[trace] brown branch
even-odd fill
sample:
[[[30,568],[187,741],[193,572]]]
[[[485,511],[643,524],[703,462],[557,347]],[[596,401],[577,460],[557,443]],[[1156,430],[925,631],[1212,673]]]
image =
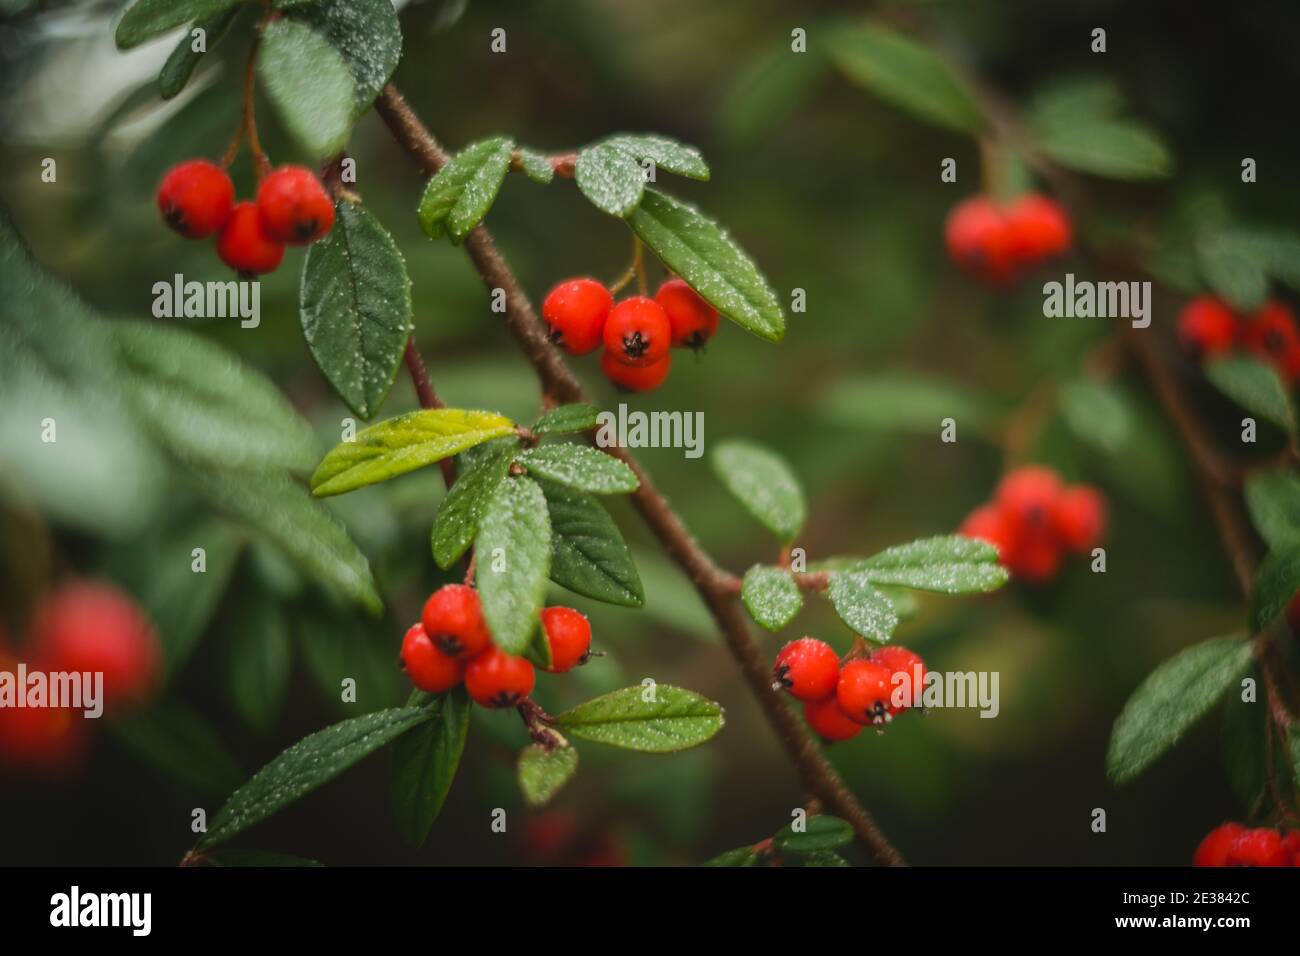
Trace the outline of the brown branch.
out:
[[[708,607],[755,698],[801,776],[806,789],[824,802],[826,809],[850,822],[857,836],[880,863],[903,866],[903,857],[884,835],[866,809],[850,791],[786,700],[770,688],[770,668],[753,638],[736,597],[735,577],[718,566],[696,541],[654,485],[642,465],[622,447],[602,449],[627,464],[639,479],[639,488],[633,495],[634,504],[671,558],[683,569]],[[585,401],[584,390],[546,336],[529,299],[497,249],[489,232],[480,224],[465,239],[466,248],[487,289],[504,291],[506,306],[505,323],[538,376],[545,401],[552,404]],[[375,108],[396,139],[428,175],[438,172],[449,157],[419,120],[398,90],[391,83],[382,91]]]
[[[423,409],[437,409],[446,407],[437,396],[415,342],[414,331],[408,338],[404,354],[405,363],[413,383],[420,404]],[[452,458],[445,458],[438,462],[446,487],[450,488],[457,478],[455,462]]]

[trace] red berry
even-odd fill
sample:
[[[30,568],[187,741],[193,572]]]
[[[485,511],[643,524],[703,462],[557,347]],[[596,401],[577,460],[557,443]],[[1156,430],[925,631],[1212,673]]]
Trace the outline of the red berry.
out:
[[[1193,856],[1193,865],[1197,867],[1226,867],[1229,849],[1238,836],[1247,831],[1240,823],[1228,822],[1210,831],[1199,844]]]
[[[111,585],[92,582],[79,582],[60,587],[37,607],[32,624],[32,649],[49,670],[102,673],[105,706],[142,703],[155,691],[161,669],[162,655],[152,624],[147,616],[129,596]]]
[[[1001,562],[1016,578],[1032,582],[1040,582],[1053,578],[1059,569],[1063,556],[1061,544],[1051,528],[1036,528],[1018,534],[1013,545]]]
[[[607,350],[618,361],[626,365],[641,367],[652,365],[667,356],[672,340],[672,328],[665,310],[653,300],[642,296],[636,296],[624,300],[613,307],[608,316],[603,331],[603,340]]]
[[[1019,198],[1008,207],[1005,213],[1013,255],[1024,264],[1030,264],[1066,253],[1072,244],[1072,229],[1069,216],[1061,206],[1046,196],[1031,193]]]
[[[719,325],[719,313],[681,278],[673,278],[663,282],[655,296],[655,302],[661,306],[670,321],[673,346],[697,349],[704,345],[716,332]]]
[[[1015,278],[1018,271],[1011,229],[1006,217],[993,201],[983,196],[975,196],[960,203],[951,210],[945,226],[945,238],[948,251],[953,260],[976,279],[992,285],[1005,285]]]
[[[603,284],[591,278],[577,278],[560,283],[547,294],[542,307],[543,316],[550,329],[550,340],[559,344],[571,355],[584,355],[593,351],[600,345],[605,324],[613,305],[613,296]]]
[[[833,695],[823,700],[809,701],[804,702],[803,709],[806,722],[816,733],[829,742],[836,742],[851,739],[861,732],[863,726],[846,716]]]
[[[995,500],[1017,539],[1030,531],[1050,529],[1055,507],[1063,489],[1060,477],[1052,469],[1041,466],[1024,466],[1013,471],[1004,477],[997,490]]]
[[[602,371],[613,384],[621,390],[632,392],[650,391],[658,388],[666,379],[671,369],[672,355],[667,354],[657,362],[646,366],[631,366],[623,363],[608,349],[602,353],[601,364]]]
[[[895,705],[891,697],[889,713],[894,715],[912,707],[920,706],[925,682],[926,669],[922,658],[913,651],[898,645],[891,645],[876,649],[870,656],[870,661],[883,665],[889,669],[890,673],[891,688],[900,694],[904,705]]]
[[[1099,544],[1104,532],[1106,520],[1105,499],[1096,489],[1085,485],[1074,485],[1065,489],[1057,499],[1053,513],[1053,521],[1056,533],[1062,543],[1067,549],[1080,553],[1088,553]]]
[[[64,708],[40,707],[6,708],[0,708],[0,766],[11,766],[43,775],[63,775],[74,769],[84,754],[87,742],[87,727],[82,712]]]
[[[160,184],[157,195],[157,204],[167,224],[183,236],[193,239],[205,238],[219,231],[231,217],[234,201],[234,185],[224,168],[205,160],[191,160],[177,165],[167,172]]]
[[[965,536],[982,540],[994,546],[998,551],[1000,559],[1004,561],[1014,544],[1013,532],[1002,511],[994,505],[983,505],[970,513],[959,528],[958,533]]]
[[[1242,331],[1242,340],[1246,348],[1273,365],[1287,382],[1294,382],[1300,373],[1300,334],[1297,330],[1294,314],[1286,305],[1275,301],[1269,301],[1247,320]]]
[[[490,708],[504,708],[513,706],[532,692],[535,680],[533,665],[524,658],[510,655],[493,646],[471,659],[465,667],[464,678],[466,689],[473,700],[482,706]]]
[[[335,216],[334,205],[320,180],[306,167],[289,165],[281,167],[265,177],[259,185],[256,203],[262,227],[267,236],[277,242],[296,245],[308,244],[316,241],[328,233],[333,225]]]
[[[786,644],[777,655],[773,667],[773,687],[778,690],[785,689],[798,699],[807,701],[824,699],[834,694],[839,674],[839,658],[833,649],[825,643],[812,637],[804,637]]]
[[[1229,847],[1226,858],[1225,866],[1254,867],[1287,867],[1292,865],[1291,857],[1284,844],[1281,834],[1276,830],[1269,828],[1258,828],[1245,831],[1239,834]]]
[[[564,673],[588,660],[592,635],[589,620],[576,610],[566,607],[547,607],[540,612],[543,630],[550,647],[552,663],[546,670],[552,673]]]
[[[883,725],[892,719],[891,706],[891,669],[875,660],[852,660],[841,669],[835,693],[839,708],[851,719],[863,724]]]
[[[421,622],[427,635],[443,654],[464,660],[484,651],[491,644],[491,636],[483,617],[479,596],[474,588],[461,584],[448,584],[434,592],[424,605]]]
[[[1300,867],[1300,830],[1291,830],[1286,833],[1283,839],[1283,845],[1285,850],[1291,857],[1293,866]]]
[[[1235,313],[1223,302],[1212,296],[1200,296],[1189,301],[1179,313],[1177,323],[1179,341],[1188,351],[1199,358],[1219,356],[1228,352],[1233,348],[1241,331],[1240,323]]]
[[[418,623],[409,628],[404,637],[401,648],[401,659],[405,670],[412,683],[420,690],[430,693],[442,693],[458,685],[463,678],[464,664],[462,660],[443,653],[429,637],[422,624]]]
[[[250,276],[272,272],[279,266],[284,254],[284,245],[267,237],[261,225],[257,205],[251,201],[244,201],[237,204],[218,237],[217,250],[222,261],[242,275]]]

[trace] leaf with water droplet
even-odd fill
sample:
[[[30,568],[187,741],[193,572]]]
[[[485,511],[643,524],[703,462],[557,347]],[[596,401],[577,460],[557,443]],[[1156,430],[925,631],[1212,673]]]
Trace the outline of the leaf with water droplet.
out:
[[[552,531],[550,580],[576,593],[611,604],[630,607],[642,607],[645,603],[644,589],[638,572],[618,527],[597,498],[542,479],[539,483],[546,498]]]
[[[352,75],[354,95],[354,114],[358,116],[369,108],[390,77],[401,57],[402,39],[399,22],[391,0],[314,0],[289,15],[309,25],[326,38],[339,53]]]
[[[715,473],[733,495],[753,517],[786,542],[793,541],[802,529],[806,515],[806,505],[802,489],[793,471],[783,458],[757,443],[740,439],[729,439],[716,446],[710,459]]]
[[[652,687],[638,685],[615,691],[579,705],[555,717],[555,722],[572,736],[642,752],[665,753],[687,749],[705,743],[725,725],[725,715],[721,706],[693,692],[669,685],[659,684]]]
[[[747,571],[742,581],[741,597],[746,608],[756,623],[770,631],[779,631],[791,621],[803,605],[802,595],[789,571],[782,568],[756,564]]]
[[[580,150],[575,168],[575,181],[583,195],[599,209],[611,215],[625,217],[635,209],[641,200],[645,185],[645,175],[634,157],[626,152],[606,144],[598,144]]]
[[[315,158],[331,157],[346,144],[354,116],[354,89],[352,76],[341,54],[322,36],[304,23],[286,17],[267,23],[263,29],[257,65],[262,88],[289,132]]]
[[[587,446],[572,444],[551,444],[528,449],[518,459],[531,473],[581,491],[597,494],[632,493],[640,486],[637,477],[625,463],[609,455]]]
[[[830,577],[828,595],[834,608],[841,619],[850,629],[868,639],[881,643],[887,643],[898,624],[898,617],[887,597],[873,586],[864,575],[847,572],[833,572]]]
[[[578,765],[578,753],[572,746],[565,746],[548,749],[538,744],[532,744],[522,750],[518,758],[517,773],[520,786],[526,802],[533,808],[544,806],[553,798],[575,773]]]
[[[486,215],[494,201],[510,165],[513,145],[507,137],[495,137],[471,144],[450,159],[443,169],[431,178],[422,197],[418,212],[422,228],[430,238],[438,239],[446,228],[454,242],[459,243]]]
[[[840,566],[874,583],[949,594],[987,593],[1003,586],[1009,578],[1007,571],[998,564],[998,550],[985,541],[961,535],[940,535],[892,547],[864,560],[844,562]]]
[[[498,485],[482,519],[476,541],[476,580],[483,607],[483,613],[495,643],[508,654],[519,655],[528,649],[532,635],[538,630],[538,614],[544,601],[550,562],[551,531],[545,497],[536,483],[526,477],[511,477]]]

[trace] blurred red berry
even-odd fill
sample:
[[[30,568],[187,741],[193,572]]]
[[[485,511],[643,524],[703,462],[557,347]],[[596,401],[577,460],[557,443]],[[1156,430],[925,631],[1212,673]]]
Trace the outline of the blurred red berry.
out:
[[[549,337],[572,355],[584,355],[593,351],[601,344],[604,327],[613,305],[613,297],[603,284],[591,278],[574,278],[558,284],[547,294],[542,307],[543,316],[550,330]]]
[[[224,168],[205,160],[192,160],[179,164],[168,171],[161,182],[157,194],[157,204],[167,224],[183,236],[193,239],[205,238],[219,231],[231,217],[234,204],[234,185]]]
[[[503,708],[512,707],[532,692],[535,681],[534,666],[524,658],[507,654],[493,645],[471,659],[465,667],[464,682],[469,695],[476,703],[488,708]]]
[[[409,628],[404,637],[401,648],[401,660],[407,675],[415,687],[429,693],[442,693],[460,684],[463,678],[464,662],[441,651],[428,636],[422,624],[417,623]]]
[[[1011,247],[1016,258],[1027,265],[1068,252],[1072,242],[1072,228],[1069,215],[1057,202],[1041,194],[1029,193],[1015,200],[1006,210],[1005,215],[1011,238]]]
[[[1270,828],[1257,828],[1242,832],[1230,844],[1226,857],[1226,866],[1251,867],[1287,867],[1292,865],[1291,857],[1284,845],[1282,836],[1277,830]]]
[[[283,244],[270,238],[263,229],[256,204],[251,201],[244,201],[237,204],[221,231],[217,243],[218,254],[223,262],[242,276],[253,276],[273,272],[282,261],[285,248]]]
[[[1104,533],[1106,518],[1105,498],[1095,489],[1086,485],[1074,485],[1065,489],[1057,499],[1053,513],[1053,519],[1056,533],[1066,549],[1080,553],[1087,553],[1099,545]]]
[[[1200,296],[1189,301],[1180,311],[1177,322],[1178,338],[1183,347],[1195,356],[1201,358],[1220,356],[1230,351],[1236,343],[1242,327],[1235,313],[1222,301],[1212,296]]]
[[[958,533],[965,536],[982,540],[994,546],[998,551],[1001,560],[1005,560],[1014,543],[1013,530],[1000,509],[994,505],[982,505],[970,513],[959,528]]]
[[[1050,529],[1036,529],[1017,534],[1013,547],[1003,558],[1002,563],[1014,577],[1030,582],[1043,582],[1055,576],[1060,567],[1063,555],[1061,544]]]
[[[995,501],[1017,538],[1032,531],[1049,529],[1057,502],[1064,488],[1059,475],[1051,469],[1043,466],[1030,465],[1018,468],[1006,475],[997,488]]]
[[[667,356],[672,342],[672,328],[665,310],[653,300],[643,296],[634,296],[616,304],[610,312],[603,330],[603,340],[608,354],[624,365],[643,367],[653,365]]]
[[[673,278],[663,282],[655,296],[655,302],[661,306],[669,319],[672,333],[672,346],[699,349],[716,333],[719,325],[719,313],[683,280],[679,278]]]
[[[277,169],[265,177],[259,185],[256,202],[262,228],[267,236],[278,243],[302,245],[317,241],[329,232],[333,225],[335,216],[334,205],[323,185],[316,175],[303,166],[289,165]]]
[[[975,278],[990,285],[1001,286],[1010,283],[1018,273],[1013,237],[1007,218],[995,203],[986,196],[975,196],[958,203],[950,212],[945,225],[945,241],[950,256],[956,264]]]
[[[803,705],[804,717],[810,728],[826,741],[837,742],[851,739],[863,730],[863,725],[850,719],[840,707],[835,697],[831,696],[822,700],[805,701]]]
[[[1269,301],[1246,320],[1242,333],[1242,341],[1247,350],[1273,365],[1287,382],[1294,382],[1300,372],[1300,333],[1297,329],[1294,314],[1286,305],[1276,301]]]
[[[592,635],[590,623],[586,617],[574,609],[566,607],[547,607],[540,612],[542,627],[551,651],[552,663],[546,670],[552,673],[564,673],[585,662],[588,658]]]
[[[445,655],[465,659],[481,652],[491,644],[491,637],[482,613],[478,591],[466,585],[449,583],[433,593],[424,605],[421,622],[427,635]]]

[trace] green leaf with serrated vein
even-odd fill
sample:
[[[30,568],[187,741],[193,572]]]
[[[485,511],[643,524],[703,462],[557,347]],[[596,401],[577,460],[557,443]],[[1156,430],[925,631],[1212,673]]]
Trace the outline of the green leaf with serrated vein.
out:
[[[369,108],[390,77],[401,57],[402,39],[399,22],[391,0],[314,0],[300,10],[296,10],[290,15],[309,25],[326,38],[341,56],[352,77],[354,115],[358,116]]]
[[[1206,363],[1205,373],[1209,381],[1223,393],[1247,411],[1266,419],[1293,435],[1296,430],[1295,412],[1286,388],[1274,367],[1253,358],[1242,356],[1229,356]]]
[[[1168,177],[1173,171],[1172,157],[1162,139],[1148,127],[1132,121],[1115,119],[1098,119],[1074,124],[1044,127],[1036,131],[1036,142],[1040,149],[1059,164],[1077,171],[1104,177],[1128,181],[1141,181]]]
[[[748,255],[718,225],[691,206],[648,188],[639,206],[627,219],[632,229],[665,264],[721,313],[748,331],[771,341],[780,341],[785,332],[785,319],[776,295]]]
[[[1269,552],[1261,563],[1256,574],[1251,595],[1249,619],[1254,633],[1261,632],[1281,616],[1300,588],[1300,542],[1290,541]]]
[[[616,524],[596,498],[547,481],[539,481],[546,498],[552,531],[552,560],[550,574],[552,581],[576,593],[608,603],[631,607],[641,607],[645,604],[644,590],[637,570]]]
[[[725,725],[723,707],[690,691],[667,685],[653,686],[653,700],[646,700],[652,689],[638,685],[612,692],[577,706],[557,716],[554,721],[572,736],[633,750],[656,753],[674,752],[703,744]]]
[[[814,851],[803,856],[803,863],[804,867],[820,867],[843,868],[850,867],[849,863],[835,851],[829,850]]]
[[[527,149],[519,149],[517,153],[519,164],[522,170],[528,178],[537,183],[545,185],[550,183],[554,177],[554,168],[547,157],[542,153]]]
[[[336,221],[330,233],[309,248],[303,266],[300,297],[300,315],[305,337],[318,366],[350,409],[367,420],[377,413],[393,384],[412,330],[411,284],[402,255],[388,231],[364,209],[341,199],[336,205]]]
[[[426,706],[388,709],[343,721],[308,736],[273,759],[230,797],[213,819],[209,831],[200,837],[197,848],[203,850],[224,842],[334,778],[366,756],[413,727],[430,719],[435,713]]]
[[[853,842],[854,835],[851,825],[846,821],[837,817],[820,814],[808,817],[803,822],[802,832],[798,832],[793,829],[793,823],[778,831],[773,840],[774,847],[784,852],[802,854],[830,851]]]
[[[866,576],[858,573],[841,571],[830,574],[828,595],[837,614],[850,629],[868,639],[881,643],[887,643],[898,624],[898,617],[890,601],[882,592],[875,588]]]
[[[498,486],[506,477],[510,464],[518,450],[518,443],[510,439],[503,439],[484,446],[484,453],[461,473],[441,502],[432,531],[432,552],[440,568],[447,569],[465,553],[478,531],[479,525]]]
[[[598,423],[599,410],[594,406],[583,403],[576,403],[556,407],[545,414],[530,429],[536,434],[556,434],[588,431],[596,427]]]
[[[1009,573],[998,564],[998,551],[984,541],[960,535],[944,535],[919,540],[890,548],[859,563],[852,564],[849,569],[874,583],[952,594],[983,593],[995,590],[1007,582]]]
[[[1219,701],[1250,663],[1251,643],[1239,636],[1213,639],[1190,647],[1158,666],[1135,691],[1116,720],[1111,736],[1107,756],[1107,774],[1115,783],[1123,783],[1137,776],[1181,738],[1184,733]]]
[[[756,854],[753,847],[746,846],[726,851],[700,865],[707,867],[753,867],[756,862]]]
[[[238,12],[238,7],[233,7],[194,24],[179,41],[160,72],[159,79],[159,90],[163,99],[170,99],[182,91],[188,82],[202,57],[215,46],[224,35]],[[200,52],[194,50],[195,30],[203,30],[204,50]]]
[[[519,754],[517,769],[518,781],[526,802],[532,807],[540,807],[546,805],[574,774],[578,765],[578,752],[572,747],[557,747],[549,750],[538,744],[531,744]]]
[[[267,377],[241,362],[233,353],[187,330],[155,322],[130,322],[115,322],[109,327],[125,372],[119,380],[132,406],[147,424],[150,431],[176,456],[188,462],[247,468],[282,467],[306,471],[316,454],[316,443],[310,428]]]
[[[645,186],[645,176],[640,166],[629,153],[606,144],[597,144],[580,151],[575,168],[575,181],[583,195],[600,210],[614,216],[625,217],[635,209],[641,201]]]
[[[257,65],[262,87],[287,130],[314,158],[336,155],[346,142],[354,116],[354,84],[347,63],[330,42],[310,27],[296,20],[285,17],[268,23],[263,27]]]
[[[551,531],[546,500],[539,486],[531,479],[510,477],[498,485],[482,519],[475,544],[477,554],[476,579],[486,621],[496,644],[508,654],[518,655],[524,652],[538,626],[538,613],[544,602],[547,576],[549,572]]]
[[[1254,527],[1269,546],[1273,548],[1300,541],[1300,477],[1287,469],[1272,472],[1256,473],[1247,479],[1245,487],[1245,498]]]
[[[174,28],[194,20],[207,18],[238,5],[244,0],[137,0],[125,9],[115,31],[115,41],[118,48],[124,50],[134,47]]]
[[[509,167],[513,145],[508,138],[495,137],[472,144],[457,154],[429,182],[422,197],[418,212],[422,227],[429,237],[436,239],[447,229],[454,241],[459,242],[484,218],[494,201]]]
[[[806,506],[802,489],[795,475],[783,458],[756,443],[732,438],[716,446],[711,457],[711,463],[716,474],[731,493],[758,521],[786,542],[792,541],[802,529],[806,515]]]
[[[651,161],[656,169],[707,182],[710,176],[710,171],[698,149],[663,135],[624,133],[608,137],[602,143],[628,154],[639,162]]]
[[[426,724],[401,735],[394,744],[392,795],[397,828],[406,842],[417,847],[423,844],[446,799],[457,772],[467,737],[471,704],[463,686],[445,693],[433,707],[437,715]]]
[[[581,491],[598,494],[631,493],[640,486],[637,477],[625,463],[604,453],[582,445],[570,444],[554,444],[531,448],[521,454],[518,459],[531,473]]]
[[[335,495],[398,476],[434,463],[485,442],[512,433],[515,425],[497,413],[451,409],[427,409],[398,416],[368,427],[357,434],[354,441],[341,443],[328,453],[317,468],[311,479],[312,492],[318,496]]]
[[[773,566],[755,565],[746,572],[742,581],[741,596],[743,603],[756,623],[770,631],[779,631],[789,623],[802,607],[803,597],[789,571]]]

